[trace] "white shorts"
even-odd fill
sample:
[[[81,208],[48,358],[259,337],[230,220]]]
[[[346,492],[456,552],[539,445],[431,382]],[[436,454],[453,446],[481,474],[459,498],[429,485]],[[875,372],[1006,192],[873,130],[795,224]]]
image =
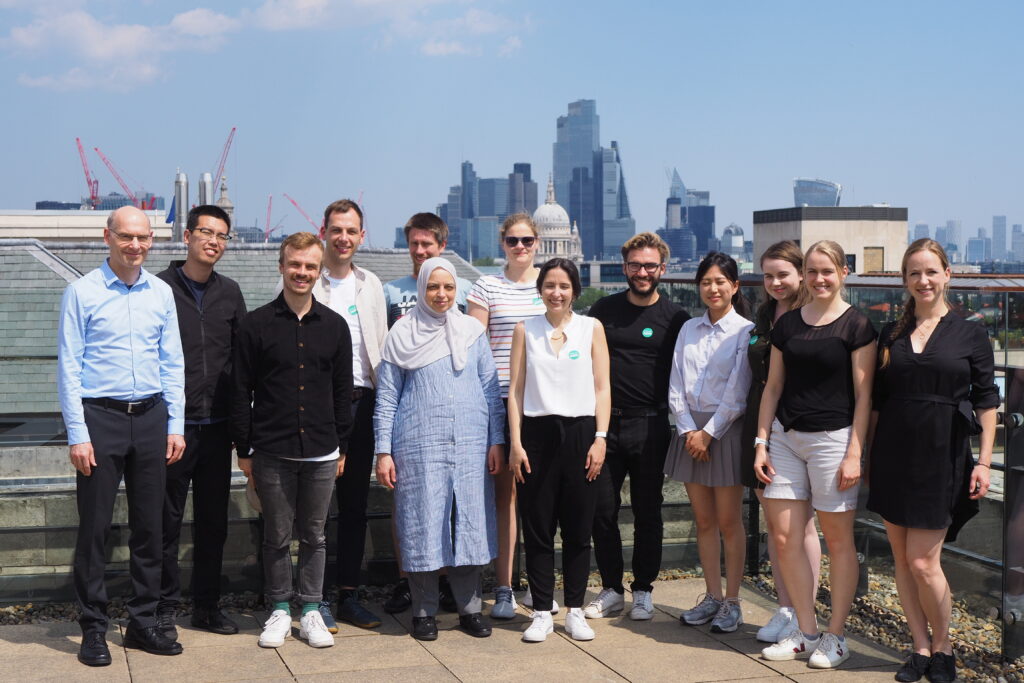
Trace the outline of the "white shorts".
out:
[[[777,419],[773,421],[768,449],[771,463],[775,471],[772,481],[764,490],[764,497],[772,499],[809,500],[814,509],[826,512],[841,512],[857,509],[859,483],[844,491],[839,490],[839,466],[845,456],[851,435],[852,427],[831,431],[801,432],[792,429],[786,432]]]

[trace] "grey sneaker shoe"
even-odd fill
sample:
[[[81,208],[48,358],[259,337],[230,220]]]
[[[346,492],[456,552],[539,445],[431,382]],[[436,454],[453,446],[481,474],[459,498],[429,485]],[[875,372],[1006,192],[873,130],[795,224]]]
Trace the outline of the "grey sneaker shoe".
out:
[[[680,621],[685,624],[693,626],[705,624],[713,619],[717,614],[723,603],[706,592],[694,607],[689,610],[684,611],[680,616]]]
[[[338,627],[332,612],[331,604],[329,600],[323,600],[318,607],[318,611],[322,618],[323,623],[328,632],[335,635],[338,631]]]
[[[516,604],[513,592],[511,588],[506,586],[498,586],[494,591],[495,601],[490,613],[491,618],[504,619],[511,619],[515,617]]]
[[[736,631],[739,626],[743,624],[742,613],[739,598],[733,598],[722,601],[721,606],[712,621],[710,631],[717,633],[730,633]]]

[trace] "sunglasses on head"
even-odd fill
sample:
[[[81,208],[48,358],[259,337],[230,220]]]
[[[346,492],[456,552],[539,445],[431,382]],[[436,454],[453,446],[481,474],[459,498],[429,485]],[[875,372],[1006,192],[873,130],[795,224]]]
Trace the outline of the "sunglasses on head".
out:
[[[510,248],[514,248],[521,242],[525,248],[531,248],[535,243],[537,238],[533,236],[515,237],[517,236],[506,236],[504,239],[504,244]]]

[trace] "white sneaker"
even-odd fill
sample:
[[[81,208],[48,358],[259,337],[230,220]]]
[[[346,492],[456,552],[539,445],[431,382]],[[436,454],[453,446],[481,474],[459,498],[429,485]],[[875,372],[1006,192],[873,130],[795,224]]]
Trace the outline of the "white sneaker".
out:
[[[825,669],[835,668],[851,656],[845,639],[828,632],[821,634],[818,644],[808,661],[808,666],[812,668]]]
[[[597,597],[584,608],[584,613],[587,619],[603,618],[615,613],[622,611],[625,605],[624,596],[611,588],[603,588]]]
[[[521,639],[526,642],[543,642],[549,634],[553,633],[553,621],[551,612],[540,612],[534,611],[531,615],[532,623],[524,632]]]
[[[795,627],[778,642],[763,649],[762,656],[768,661],[786,661],[801,658],[809,657],[820,642],[821,638],[809,639],[805,638],[799,627]]]
[[[525,594],[521,603],[525,607],[532,609],[533,607],[533,603],[532,594],[528,588]],[[552,599],[552,607],[551,614],[557,614],[560,608],[556,600]]]
[[[629,614],[630,619],[635,620],[649,620],[653,618],[654,611],[652,597],[652,593],[648,591],[633,591],[632,596],[634,602]]]
[[[767,624],[761,627],[756,634],[756,640],[767,643],[777,643],[781,637],[790,630],[791,625],[795,625],[796,616],[792,607],[780,607],[772,616]]]
[[[573,639],[579,641],[589,641],[594,639],[595,635],[594,631],[586,622],[586,614],[582,608],[569,608],[565,620],[565,629],[568,635]]]
[[[300,638],[307,640],[310,646],[320,648],[333,646],[334,642],[334,637],[328,630],[319,611],[311,611],[302,616],[300,620]]]
[[[264,629],[261,634],[258,643],[260,647],[269,648],[274,648],[282,646],[285,639],[291,635],[292,623],[291,615],[287,612],[283,610],[274,610],[264,625]]]

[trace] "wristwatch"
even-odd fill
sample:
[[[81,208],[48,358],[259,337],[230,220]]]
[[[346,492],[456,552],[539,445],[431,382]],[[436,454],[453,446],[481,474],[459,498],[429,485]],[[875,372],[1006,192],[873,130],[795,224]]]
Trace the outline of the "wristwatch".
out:
[[[755,437],[754,442],[755,449],[757,445],[763,445],[768,446],[769,443],[768,440],[757,437]]]
[[[607,438],[607,432],[605,431],[596,431],[595,434],[595,438]]]

